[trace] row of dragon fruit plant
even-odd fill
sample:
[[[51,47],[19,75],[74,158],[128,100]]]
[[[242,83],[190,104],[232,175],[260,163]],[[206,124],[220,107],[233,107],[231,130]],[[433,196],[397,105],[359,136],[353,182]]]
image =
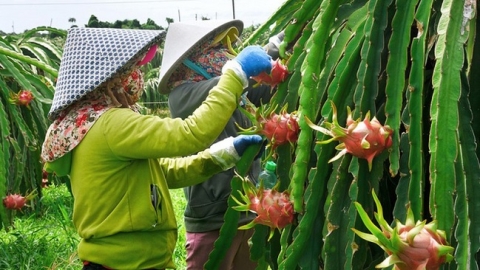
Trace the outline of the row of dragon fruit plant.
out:
[[[0,229],[4,228],[8,229],[13,223],[14,216],[33,212],[41,214],[42,210],[41,203],[42,189],[50,184],[59,184],[68,183],[68,177],[58,177],[54,175],[45,173],[40,158],[40,149],[50,122],[47,117],[53,98],[55,85],[62,54],[62,50],[67,31],[50,27],[38,27],[19,34],[10,34],[0,38],[0,197],[3,203],[0,204]],[[146,94],[142,100],[147,104],[154,103],[161,98],[156,92],[158,81],[158,72],[161,58],[157,57],[146,66]]]
[[[480,173],[478,139],[480,135],[480,109],[475,105],[480,100],[479,83],[480,66],[474,64],[480,56],[476,35],[477,7],[475,0],[288,0],[243,44],[255,44],[257,34],[270,28],[274,34],[284,29],[285,37],[281,45],[280,56],[289,73],[278,86],[272,102],[247,113],[258,125],[248,132],[263,134],[270,140],[270,149],[267,157],[277,162],[278,185],[272,190],[254,187],[242,178],[258,148],[243,156],[238,166],[238,176],[231,182],[233,191],[220,235],[205,269],[216,269],[235,232],[240,211],[253,210],[259,214],[255,222],[255,232],[252,238],[251,257],[259,262],[258,269],[362,269],[383,268],[408,269],[478,269],[480,238],[480,188]]]
[[[15,214],[20,213],[28,205],[36,212],[35,204],[28,201],[38,201],[41,196],[42,179],[46,180],[39,157],[41,146],[49,124],[46,116],[50,107],[54,92],[54,86],[62,53],[63,41],[66,35],[66,31],[49,27],[39,27],[17,35],[0,36],[0,193],[3,202],[0,206],[0,229],[4,227],[8,228]],[[47,33],[42,36],[38,33]]]

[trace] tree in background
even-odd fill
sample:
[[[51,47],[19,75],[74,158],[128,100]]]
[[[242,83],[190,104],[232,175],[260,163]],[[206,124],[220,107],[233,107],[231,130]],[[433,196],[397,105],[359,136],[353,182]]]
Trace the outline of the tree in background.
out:
[[[77,25],[75,25],[76,21],[76,19],[72,17],[73,18],[69,18],[68,22],[70,22],[72,24],[71,27],[77,27]]]
[[[84,27],[97,28],[107,28],[130,29],[137,29],[160,30],[164,30],[164,27],[157,25],[153,20],[149,18],[146,23],[142,24],[136,19],[130,20],[126,19],[122,21],[121,20],[117,20],[113,23],[108,22],[104,21],[100,21],[95,15],[91,15],[88,22]]]

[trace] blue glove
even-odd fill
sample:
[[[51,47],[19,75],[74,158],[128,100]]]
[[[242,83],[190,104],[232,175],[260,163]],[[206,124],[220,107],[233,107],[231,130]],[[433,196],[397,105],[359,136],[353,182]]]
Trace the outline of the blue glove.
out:
[[[243,49],[237,56],[234,60],[238,62],[242,68],[248,78],[255,76],[263,72],[270,73],[272,67],[271,58],[261,46],[253,45],[252,46],[248,46]]]
[[[257,135],[240,135],[236,137],[235,137],[233,141],[233,145],[239,156],[242,156],[247,147],[254,144],[260,144],[263,142],[263,138],[261,136]]]

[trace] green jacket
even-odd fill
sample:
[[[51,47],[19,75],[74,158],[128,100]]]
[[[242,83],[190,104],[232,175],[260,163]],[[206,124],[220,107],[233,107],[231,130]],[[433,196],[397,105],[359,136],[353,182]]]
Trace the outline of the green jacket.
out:
[[[193,115],[184,120],[140,115],[128,109],[111,109],[101,116],[81,142],[71,153],[71,161],[70,176],[74,201],[73,223],[82,239],[78,248],[79,259],[106,265],[111,268],[121,269],[175,268],[172,257],[177,237],[177,226],[168,189],[179,188],[200,183],[212,175],[224,170],[212,156],[208,149],[193,156],[188,156],[208,147],[221,132],[235,108],[243,89],[241,83],[232,72],[227,71],[205,102]],[[55,170],[56,161],[48,165],[50,170]],[[158,198],[155,207],[152,202],[154,196]],[[57,164],[65,164],[61,157]],[[171,158],[187,156],[183,158]]]

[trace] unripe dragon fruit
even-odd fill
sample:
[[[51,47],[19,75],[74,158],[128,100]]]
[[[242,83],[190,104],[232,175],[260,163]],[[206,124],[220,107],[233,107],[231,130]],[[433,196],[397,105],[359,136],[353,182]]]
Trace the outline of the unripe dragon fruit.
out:
[[[16,94],[12,94],[12,96],[10,100],[11,103],[18,105],[29,107],[29,105],[34,98],[34,97],[31,91],[25,90],[23,90]]]
[[[381,153],[392,145],[392,137],[391,137],[393,130],[388,126],[382,126],[380,122],[374,116],[370,121],[370,112],[367,113],[363,121],[359,119],[355,121],[352,118],[352,113],[349,107],[347,107],[348,113],[348,117],[346,122],[347,126],[346,128],[341,127],[337,120],[337,111],[335,106],[332,101],[332,111],[333,109],[332,123],[324,122],[325,128],[315,125],[306,117],[306,123],[313,129],[333,137],[331,139],[323,141],[317,141],[317,144],[325,144],[335,140],[342,142],[336,148],[337,150],[341,150],[336,156],[329,160],[330,163],[338,159],[345,154],[349,153],[356,157],[366,159],[368,162],[369,170],[371,170],[374,157]]]
[[[273,88],[277,85],[285,80],[289,74],[287,68],[282,62],[282,60],[278,59],[274,61],[272,59],[272,69],[270,73],[270,74],[263,72],[256,76],[251,77],[259,84],[265,84],[269,85]]]
[[[269,142],[268,146],[271,150],[268,156],[270,156],[277,147],[289,143],[292,145],[297,142],[300,128],[296,111],[289,113],[286,110],[286,106],[282,108],[279,113],[275,113],[276,106],[274,106],[267,108],[263,105],[257,109],[253,104],[249,103],[250,109],[245,110],[245,113],[248,114],[250,119],[252,119],[253,125],[251,128],[245,129],[238,127],[241,131],[240,134],[256,134],[263,135],[267,138]],[[255,113],[254,117],[251,112]]]
[[[294,216],[293,204],[291,203],[288,191],[282,192],[277,191],[275,187],[272,189],[264,189],[262,184],[258,189],[248,180],[243,180],[242,184],[245,194],[241,194],[241,200],[231,197],[237,202],[238,206],[232,207],[238,211],[251,211],[256,213],[257,217],[251,222],[238,228],[241,229],[248,229],[253,227],[257,224],[265,225],[271,228],[269,239],[272,237],[275,229],[282,229],[293,222]]]
[[[378,213],[374,214],[380,228],[376,227],[360,204],[355,201],[355,206],[363,222],[367,228],[372,234],[361,232],[353,228],[352,229],[357,235],[363,239],[374,243],[380,246],[389,256],[381,263],[376,266],[376,268],[386,268],[394,265],[394,269],[399,270],[437,270],[443,264],[452,260],[454,248],[447,245],[444,231],[438,230],[436,220],[426,224],[426,221],[418,221],[415,223],[413,212],[408,207],[406,223],[403,224],[397,220],[395,228],[391,228],[384,218],[382,207],[374,191],[373,195]]]

